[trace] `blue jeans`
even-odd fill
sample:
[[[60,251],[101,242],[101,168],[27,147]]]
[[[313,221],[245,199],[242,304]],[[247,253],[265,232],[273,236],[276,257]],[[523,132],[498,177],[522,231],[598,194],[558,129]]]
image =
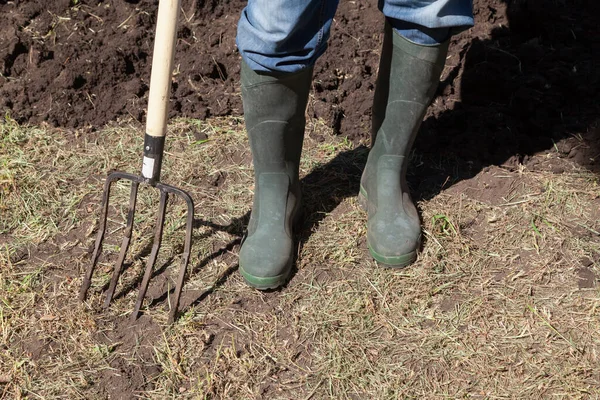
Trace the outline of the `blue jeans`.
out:
[[[326,48],[332,22],[339,0],[249,0],[247,7],[243,10],[238,24],[237,45],[244,60],[254,71],[295,73],[314,64],[319,56],[323,54]],[[452,34],[473,26],[472,0],[379,0],[379,7],[396,32],[415,43],[423,45],[436,45],[448,39]]]

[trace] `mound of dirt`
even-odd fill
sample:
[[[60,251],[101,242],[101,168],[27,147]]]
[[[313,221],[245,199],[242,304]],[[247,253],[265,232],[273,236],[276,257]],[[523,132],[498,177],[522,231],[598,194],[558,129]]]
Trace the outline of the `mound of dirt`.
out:
[[[431,108],[418,147],[421,151],[450,152],[469,162],[470,168],[509,161],[526,162],[526,155],[552,148],[558,140],[575,135],[560,152],[593,167],[600,148],[598,135],[585,136],[596,124],[598,116],[600,37],[595,16],[600,10],[600,4],[591,0],[549,3],[541,0],[475,0],[476,27],[454,37],[438,98]],[[52,2],[37,0],[0,1],[0,12],[4,22],[0,28],[0,108],[21,123],[43,123],[67,128],[98,127],[123,117],[144,120],[157,0],[59,0]],[[240,57],[235,45],[236,23],[245,0],[183,0],[170,115],[197,118],[242,114],[238,83]],[[316,65],[313,91],[309,107],[310,116],[324,119],[336,133],[345,135],[356,143],[368,139],[371,101],[377,68],[383,21],[374,0],[364,2],[341,1],[333,26],[329,49]]]

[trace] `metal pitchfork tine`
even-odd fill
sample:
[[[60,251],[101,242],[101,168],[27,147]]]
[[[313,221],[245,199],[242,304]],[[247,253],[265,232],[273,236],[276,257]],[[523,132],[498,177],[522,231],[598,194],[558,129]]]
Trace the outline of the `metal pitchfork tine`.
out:
[[[85,301],[92,277],[100,255],[106,229],[111,185],[118,180],[132,181],[125,233],[106,296],[104,307],[108,307],[113,297],[123,266],[131,239],[139,184],[146,184],[156,188],[160,193],[159,209],[155,228],[153,246],[147,262],[137,301],[132,316],[133,321],[137,319],[150,281],[161,243],[168,197],[172,194],[183,199],[187,205],[186,234],[181,266],[175,289],[175,294],[170,304],[169,323],[175,322],[184,279],[191,252],[192,233],[194,214],[194,204],[190,195],[183,190],[160,182],[160,176],[168,115],[168,102],[170,95],[177,27],[177,22],[181,0],[160,0],[158,13],[151,78],[143,158],[141,176],[122,172],[113,172],[107,177],[104,187],[101,219],[91,263],[83,280],[79,297],[81,301]]]

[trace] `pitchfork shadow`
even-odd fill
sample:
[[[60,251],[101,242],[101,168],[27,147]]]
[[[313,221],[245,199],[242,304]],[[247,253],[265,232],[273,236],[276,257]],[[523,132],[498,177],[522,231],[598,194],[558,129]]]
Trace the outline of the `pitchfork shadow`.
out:
[[[143,277],[143,270],[132,281],[128,283],[118,291],[117,291],[113,297],[113,301],[117,300],[124,297],[132,291],[137,289],[141,284]],[[150,255],[153,243],[151,240],[138,252],[133,257],[129,262],[124,262],[121,271],[121,275],[134,265],[134,263],[141,260]],[[167,268],[174,261],[174,257],[169,257],[160,267],[155,269],[152,274],[152,278],[164,272]],[[104,293],[108,290],[110,283],[107,281],[101,288],[101,292]]]

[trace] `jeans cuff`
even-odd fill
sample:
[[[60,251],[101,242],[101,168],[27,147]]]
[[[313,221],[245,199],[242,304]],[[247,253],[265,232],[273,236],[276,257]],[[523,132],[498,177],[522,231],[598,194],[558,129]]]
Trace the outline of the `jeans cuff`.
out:
[[[433,46],[438,45],[449,39],[452,33],[452,29],[449,27],[433,28],[429,28],[416,24],[391,18],[387,18],[389,22],[395,31],[406,39],[418,45]]]

